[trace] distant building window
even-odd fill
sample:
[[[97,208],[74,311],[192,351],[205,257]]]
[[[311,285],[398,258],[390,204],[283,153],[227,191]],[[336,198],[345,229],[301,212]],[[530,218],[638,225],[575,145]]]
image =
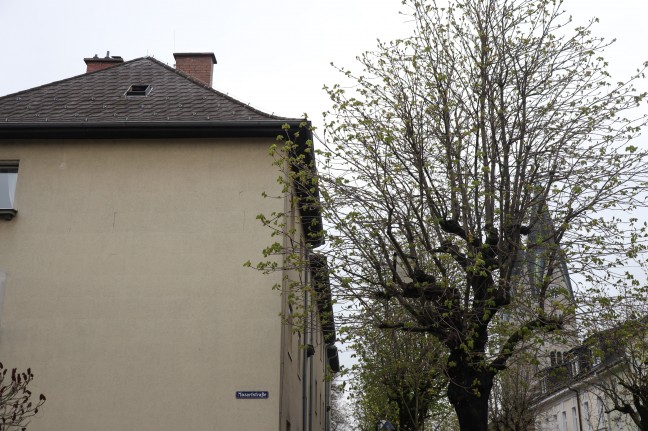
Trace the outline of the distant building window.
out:
[[[14,202],[17,179],[18,171],[18,161],[4,161],[0,160],[0,217],[9,220],[15,216],[17,212],[14,208]]]
[[[550,354],[551,366],[555,366],[563,363],[566,358],[563,357],[563,353],[559,351],[551,351]]]
[[[602,400],[598,397],[596,401],[597,407],[597,429],[604,429],[606,426],[605,419],[604,406]]]
[[[589,404],[586,400],[584,403],[585,419],[586,425],[586,429],[587,431],[591,431],[592,429],[591,424],[591,420],[590,416],[591,412],[590,411]]]
[[[558,285],[554,284],[549,284],[548,289],[548,293],[551,298],[558,298],[560,293],[560,288]]]
[[[596,366],[600,365],[602,362],[601,356],[597,353],[595,353],[593,359],[593,365]]]
[[[577,376],[580,370],[578,361],[575,359],[570,362],[570,366],[571,376]]]

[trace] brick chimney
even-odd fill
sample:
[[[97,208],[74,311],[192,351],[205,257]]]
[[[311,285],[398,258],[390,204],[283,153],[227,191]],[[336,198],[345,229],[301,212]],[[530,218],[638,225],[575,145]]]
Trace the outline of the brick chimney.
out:
[[[214,53],[173,53],[176,63],[176,69],[181,71],[189,75],[193,78],[211,87],[212,85],[213,69],[213,65],[217,63]]]
[[[97,54],[92,58],[84,58],[84,62],[86,63],[87,67],[86,73],[90,73],[110,67],[111,67],[124,62],[123,58],[119,56],[110,56],[110,52],[108,51],[105,58],[99,58]]]

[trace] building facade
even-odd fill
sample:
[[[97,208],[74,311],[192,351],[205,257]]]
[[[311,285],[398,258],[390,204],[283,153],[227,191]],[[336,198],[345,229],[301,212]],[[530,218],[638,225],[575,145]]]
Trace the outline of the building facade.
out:
[[[536,431],[638,431],[637,426],[628,415],[614,409],[614,403],[607,392],[611,390],[632,404],[632,398],[618,382],[618,374],[622,374],[627,365],[623,360],[623,355],[610,352],[604,354],[590,343],[586,343],[567,352],[564,361],[541,370],[538,376],[540,388],[537,404]]]
[[[0,359],[7,365],[32,369],[36,376],[32,390],[46,394],[48,401],[30,425],[30,430],[104,430],[127,429],[156,430],[326,430],[326,369],[338,369],[334,328],[324,300],[305,299],[315,305],[306,331],[292,331],[283,316],[289,315],[288,291],[271,289],[285,280],[281,271],[267,276],[243,266],[245,261],[261,259],[261,251],[271,242],[270,231],[259,223],[256,215],[284,211],[290,201],[276,181],[279,174],[267,152],[285,123],[296,131],[304,120],[277,117],[260,112],[211,88],[214,55],[210,53],[176,54],[176,70],[148,57],[125,62],[120,57],[87,58],[88,73],[0,98],[0,325]],[[297,206],[288,213],[305,229],[322,229],[317,211]],[[320,245],[304,235],[305,250]],[[303,277],[311,277],[311,268],[305,267]],[[262,198],[263,193],[284,199]],[[299,139],[309,139],[306,128]]]

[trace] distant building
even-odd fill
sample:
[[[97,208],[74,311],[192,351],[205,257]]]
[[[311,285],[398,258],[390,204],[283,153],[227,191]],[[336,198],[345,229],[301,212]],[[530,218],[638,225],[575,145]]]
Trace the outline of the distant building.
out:
[[[516,350],[507,363],[508,368],[498,379],[491,402],[491,421],[506,429],[533,429],[538,410],[536,401],[542,390],[542,370],[554,367],[566,360],[568,353],[578,341],[574,308],[574,295],[564,255],[555,238],[556,233],[548,210],[539,202],[526,227],[526,242],[516,257],[516,264],[512,279],[515,284],[511,302],[504,314],[503,329],[514,330],[541,317],[550,325],[560,325],[559,327],[538,329],[517,345]]]
[[[517,346],[518,353],[525,352],[533,357],[533,368],[545,368],[560,362],[563,355],[573,347],[575,338],[574,294],[567,265],[561,247],[555,243],[553,224],[547,211],[540,209],[534,212],[534,219],[531,220],[524,249],[519,251],[512,279],[515,283],[511,304],[505,312],[505,320],[513,323],[514,328],[538,318],[540,306],[543,310],[545,319],[555,321],[562,320],[562,328],[558,331],[550,331],[540,339],[526,340]],[[521,358],[517,353],[509,364],[525,363],[528,359]],[[536,330],[536,335],[542,332]]]
[[[311,133],[301,120],[265,114],[211,88],[214,55],[210,53],[176,53],[176,70],[148,56],[125,62],[120,57],[86,58],[88,73],[0,98],[0,218],[0,327],[0,359],[7,365],[32,368],[36,376],[33,391],[46,393],[48,402],[29,427],[30,431],[145,430],[328,430],[328,373],[338,369],[330,295],[324,271],[310,271],[326,264],[318,257],[312,258],[312,266],[302,270],[304,278],[316,277],[317,296],[305,300],[314,306],[306,321],[293,328],[288,288],[280,272],[268,276],[244,267],[243,262],[261,260],[261,250],[275,240],[256,218],[259,213],[287,212],[296,232],[293,238],[307,250],[320,244],[317,238],[304,233],[323,229],[319,210],[292,201],[293,190],[281,199],[265,198],[261,195],[283,196],[268,150],[287,123],[302,150]]]
[[[628,367],[627,347],[613,330],[598,333],[583,341],[579,337],[574,310],[575,300],[565,259],[559,247],[554,244],[552,223],[547,213],[540,213],[529,232],[526,250],[520,253],[519,262],[524,262],[518,269],[519,280],[515,303],[508,319],[517,323],[531,321],[537,314],[537,309],[542,305],[546,318],[562,319],[562,328],[542,335],[543,338],[522,343],[510,362],[508,372],[516,376],[508,382],[507,392],[502,392],[501,405],[492,406],[495,411],[513,406],[517,408],[518,418],[515,409],[509,409],[511,416],[535,431],[633,431],[637,429],[629,415],[616,411],[608,389],[618,394],[617,403],[631,398],[629,394],[617,381]],[[645,338],[645,328],[637,336]]]
[[[565,431],[633,431],[638,429],[627,412],[623,413],[615,409],[615,405],[627,404],[635,409],[632,396],[618,379],[622,379],[624,384],[633,384],[645,378],[646,364],[632,364],[633,359],[638,359],[629,351],[633,347],[626,343],[630,340],[625,336],[619,339],[613,329],[592,335],[583,344],[572,349],[564,354],[563,360],[541,370],[538,375],[540,387],[537,402],[536,431],[556,430]],[[643,338],[640,356],[644,356],[645,348],[645,333],[638,333],[636,337]],[[643,382],[643,391],[648,387],[648,383]],[[639,367],[639,371],[632,367]]]

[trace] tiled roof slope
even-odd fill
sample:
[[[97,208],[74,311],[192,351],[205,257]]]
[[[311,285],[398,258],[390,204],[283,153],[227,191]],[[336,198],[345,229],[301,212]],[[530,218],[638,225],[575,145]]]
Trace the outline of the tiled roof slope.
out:
[[[212,89],[184,74],[150,57],[145,57],[126,62],[113,67],[55,82],[0,98],[0,128],[5,124],[30,124],[75,123],[98,124],[133,122],[244,122],[248,121],[259,122],[288,119],[267,114],[246,105],[224,94]],[[149,84],[152,88],[148,96],[125,96],[126,91],[134,85]]]

